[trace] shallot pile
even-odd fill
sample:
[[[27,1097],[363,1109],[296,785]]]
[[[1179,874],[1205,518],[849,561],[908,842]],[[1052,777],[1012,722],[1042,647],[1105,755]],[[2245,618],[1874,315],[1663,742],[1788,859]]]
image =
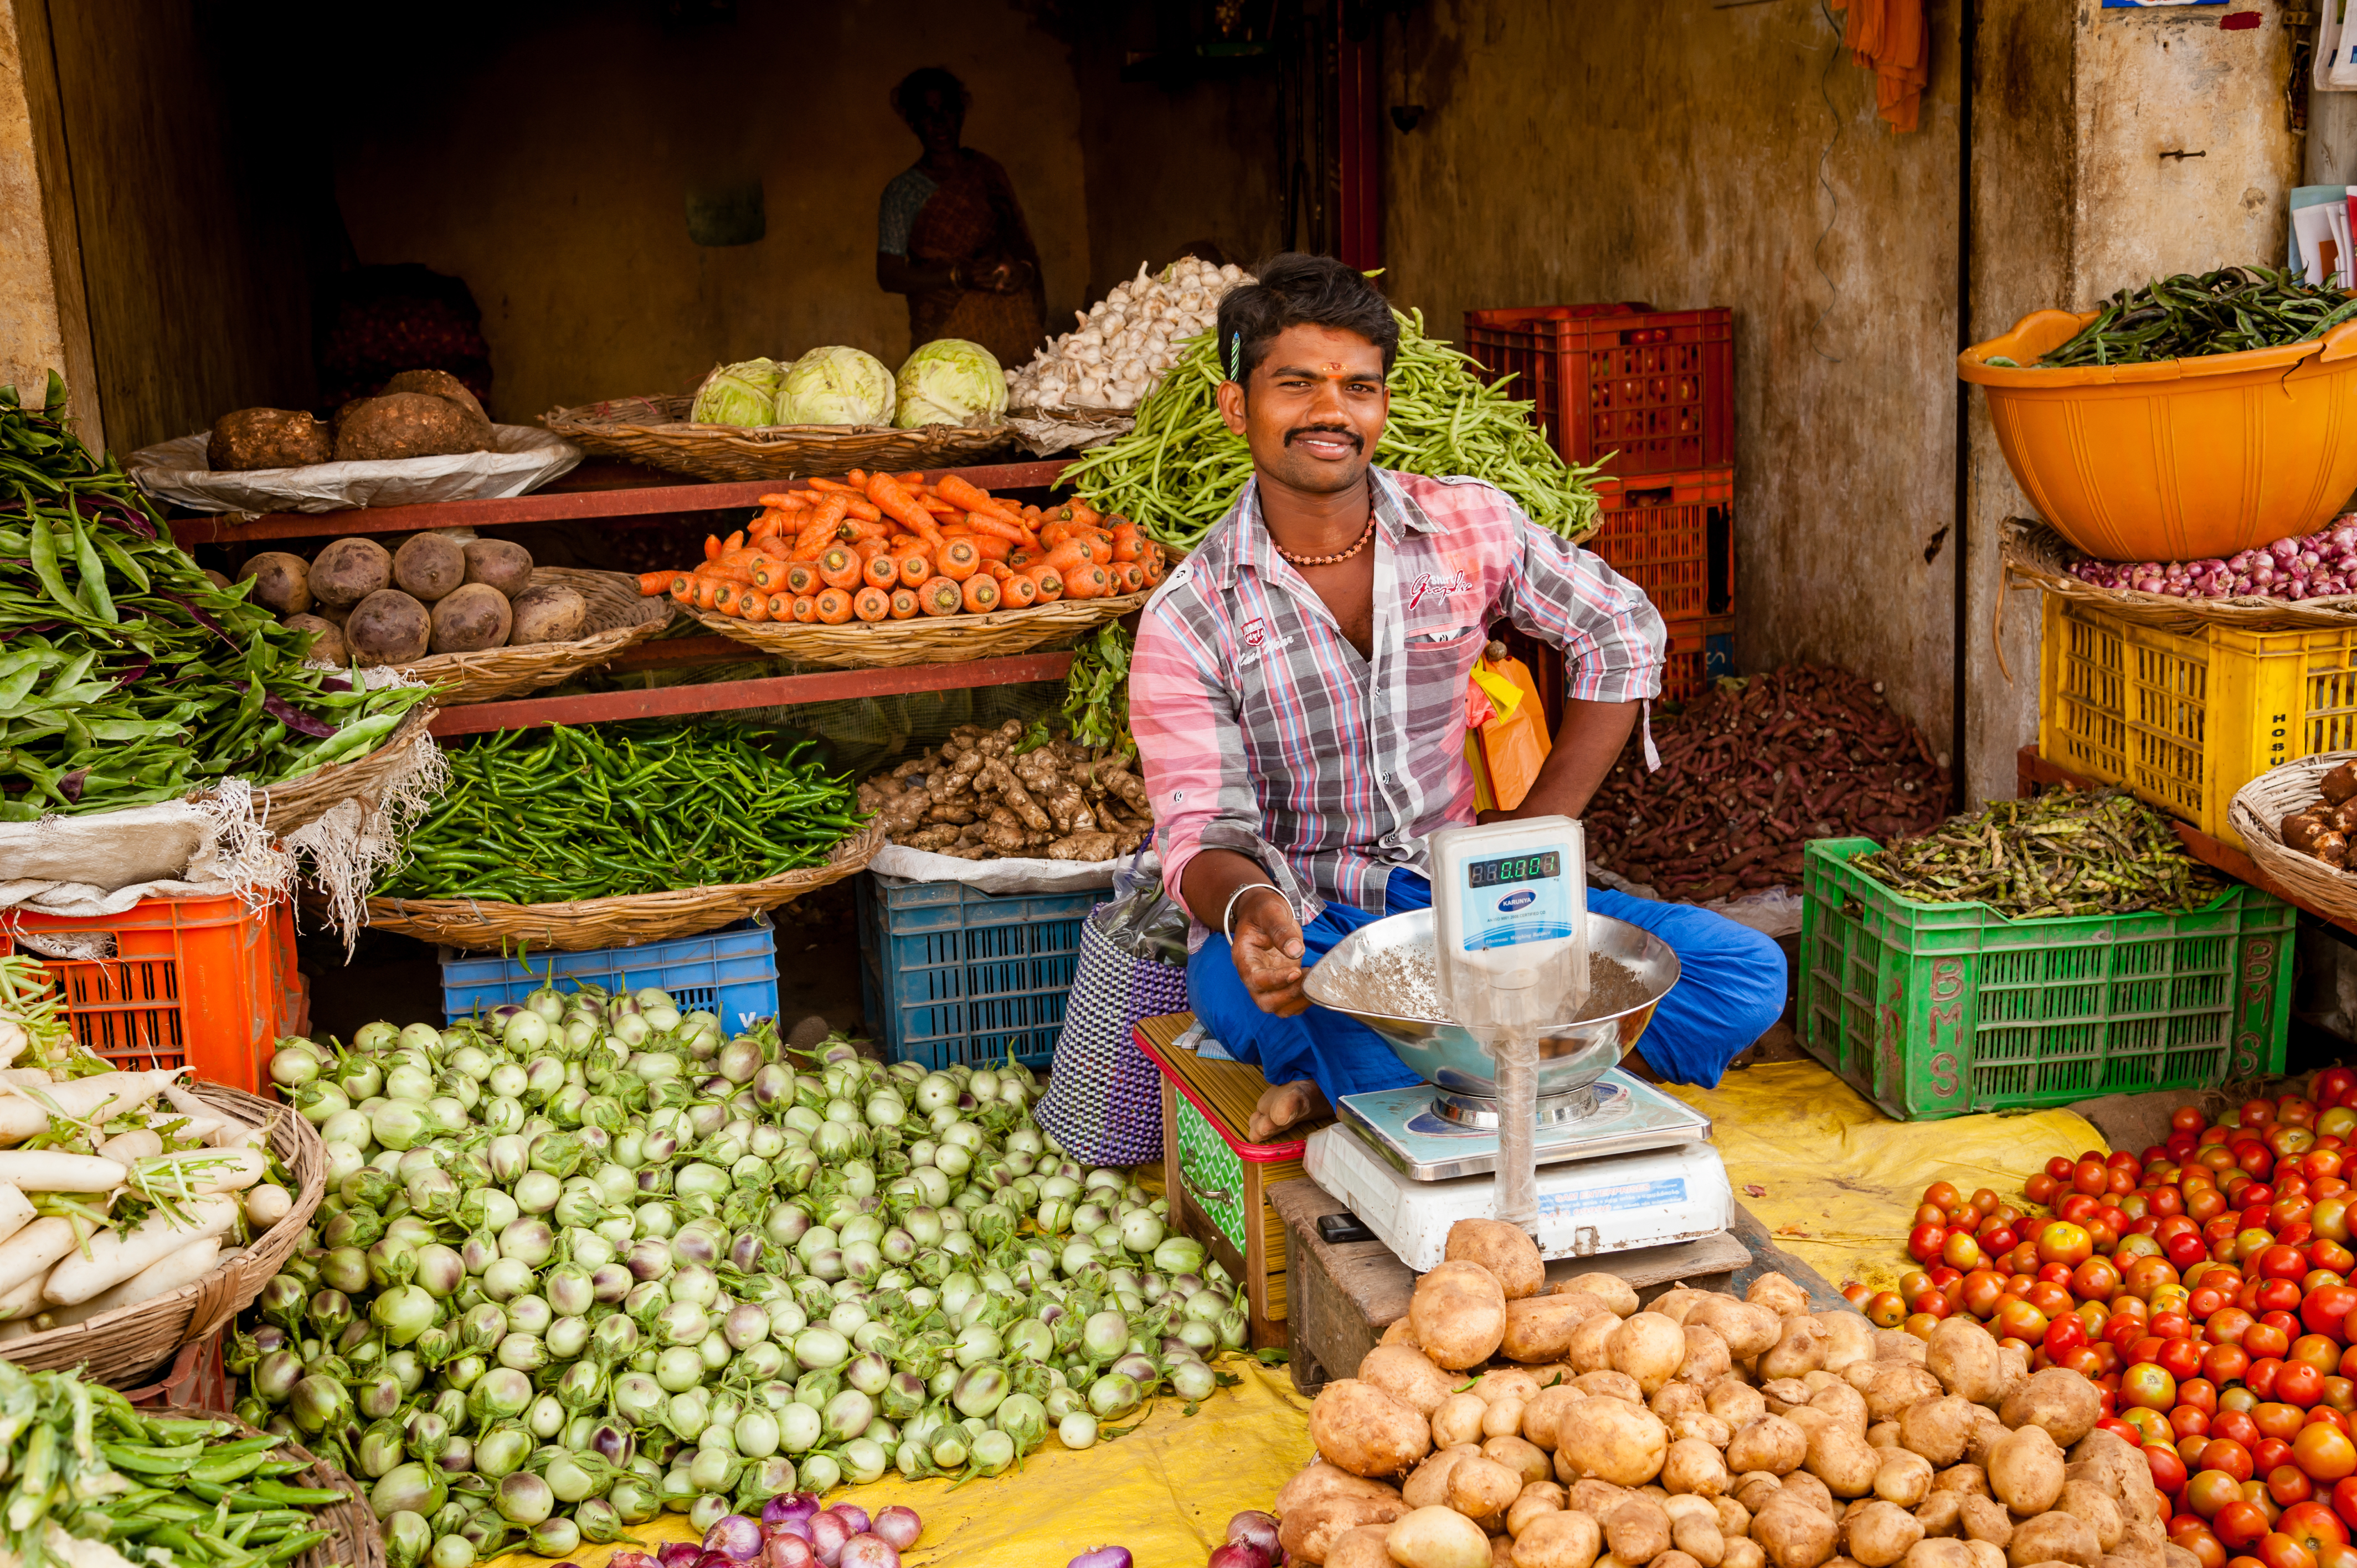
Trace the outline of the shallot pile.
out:
[[[2357,511],[2336,518],[2330,529],[2312,534],[2288,537],[2222,559],[2211,558],[2188,562],[2123,563],[2084,559],[2071,565],[2070,574],[2095,586],[2187,598],[2265,597],[2294,601],[2357,594]]]
[[[794,1493],[770,1498],[758,1519],[734,1513],[717,1520],[706,1530],[700,1545],[679,1542],[663,1543],[653,1556],[633,1552],[617,1552],[608,1568],[899,1568],[901,1553],[918,1543],[923,1522],[913,1509],[895,1504],[873,1514],[849,1502],[823,1509],[813,1493]]]
[[[1187,256],[1150,277],[1142,262],[1136,278],[1114,286],[1103,300],[1078,317],[1077,328],[1053,338],[1024,368],[1007,372],[1009,404],[1019,408],[1129,410],[1135,408],[1182,356],[1182,343],[1212,327],[1221,297],[1232,286],[1253,279],[1233,264],[1220,266]]]

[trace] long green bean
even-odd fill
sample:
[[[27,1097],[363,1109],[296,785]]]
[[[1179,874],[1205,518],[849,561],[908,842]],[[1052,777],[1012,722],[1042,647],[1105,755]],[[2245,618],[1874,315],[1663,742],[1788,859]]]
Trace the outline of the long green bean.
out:
[[[2357,300],[2337,288],[2309,285],[2289,271],[2251,266],[2224,268],[2201,274],[2180,274],[2109,296],[2088,326],[2039,360],[2034,368],[2061,368],[2145,362],[2221,354],[2292,344],[2319,338],[2332,327],[2357,317]],[[1997,357],[1988,363],[2018,369],[2011,360]]]
[[[1952,818],[1935,829],[1859,857],[1851,864],[1907,898],[1935,903],[1980,902],[2012,918],[2156,911],[2181,912],[2204,907],[2222,891],[2226,883],[2192,859],[2164,819],[2124,791],[2056,791],[2029,800],[1995,801],[1980,813]]]
[[[1499,485],[1536,522],[1571,540],[1586,539],[1600,526],[1600,511],[1589,482],[1599,468],[1567,466],[1532,421],[1532,405],[1506,394],[1507,378],[1491,385],[1470,357],[1426,334],[1420,311],[1395,315],[1402,328],[1399,349],[1389,381],[1392,395],[1388,423],[1372,456],[1381,466],[1419,474],[1477,477]],[[1063,476],[1093,507],[1129,517],[1167,544],[1191,549],[1224,513],[1253,469],[1244,442],[1227,429],[1216,407],[1216,390],[1225,378],[1210,333],[1190,340],[1185,355],[1139,406],[1134,429],[1120,439],[1083,455]]]

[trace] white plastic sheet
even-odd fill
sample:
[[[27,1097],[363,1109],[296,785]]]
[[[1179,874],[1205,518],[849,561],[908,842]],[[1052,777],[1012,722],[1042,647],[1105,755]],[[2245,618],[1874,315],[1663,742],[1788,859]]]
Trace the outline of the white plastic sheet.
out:
[[[151,496],[199,512],[322,512],[362,507],[419,504],[519,496],[562,475],[581,461],[581,449],[545,429],[499,424],[493,427],[494,449],[484,452],[382,461],[328,463],[298,467],[215,472],[206,464],[207,433],[199,433],[139,449],[127,459],[130,476]]]
[[[990,894],[1054,894],[1112,888],[1120,860],[1085,863],[1039,858],[1010,857],[974,861],[888,843],[877,853],[869,865],[875,873],[918,881],[956,881]]]

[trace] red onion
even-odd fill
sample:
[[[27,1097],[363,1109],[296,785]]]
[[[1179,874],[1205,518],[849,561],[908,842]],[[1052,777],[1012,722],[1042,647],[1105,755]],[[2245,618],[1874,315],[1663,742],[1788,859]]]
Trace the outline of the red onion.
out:
[[[1281,1554],[1278,1520],[1271,1514],[1261,1510],[1242,1510],[1232,1517],[1225,1531],[1227,1541],[1247,1543],[1273,1562]]]
[[[2179,598],[2255,596],[2293,602],[2357,594],[2357,512],[2336,519],[2330,529],[2308,535],[2291,536],[2217,557],[2181,562],[2105,562],[2088,559],[2074,564],[2069,571],[2079,579],[2103,588]]]
[[[888,1541],[897,1549],[905,1551],[916,1544],[922,1533],[922,1520],[915,1510],[900,1505],[893,1505],[881,1509],[871,1523],[873,1532]]]
[[[690,1568],[702,1553],[702,1548],[697,1544],[683,1542],[665,1542],[659,1546],[658,1552],[661,1568]]]
[[[863,1532],[855,1535],[846,1541],[839,1560],[839,1568],[899,1568],[899,1553],[888,1541],[874,1534]]]
[[[780,1531],[771,1535],[765,1544],[762,1561],[764,1568],[815,1568],[817,1559],[808,1541],[800,1535]]]
[[[1213,1550],[1207,1561],[1206,1568],[1272,1568],[1275,1561],[1249,1543],[1238,1541],[1231,1541]]]
[[[871,1519],[865,1509],[854,1505],[844,1503],[835,1505],[829,1510],[844,1520],[855,1535],[868,1531]]]
[[[743,1514],[729,1514],[716,1521],[705,1534],[703,1544],[706,1552],[718,1552],[737,1562],[748,1562],[759,1554],[763,1540],[761,1525]]]
[[[796,1516],[784,1520],[766,1531],[766,1535],[773,1539],[781,1535],[797,1539],[806,1543],[812,1540],[810,1520],[812,1516]]]
[[[761,1520],[762,1526],[771,1528],[789,1519],[805,1519],[818,1510],[818,1501],[812,1493],[789,1493],[771,1498],[763,1506]]]
[[[1069,1561],[1066,1568],[1134,1568],[1133,1557],[1127,1549],[1116,1546],[1103,1546],[1081,1553]]]
[[[839,1515],[823,1510],[811,1516],[808,1521],[811,1531],[811,1543],[817,1561],[825,1568],[836,1568],[845,1544],[853,1533]]]
[[[616,1552],[608,1561],[608,1568],[662,1568],[659,1560],[644,1553],[628,1551]]]

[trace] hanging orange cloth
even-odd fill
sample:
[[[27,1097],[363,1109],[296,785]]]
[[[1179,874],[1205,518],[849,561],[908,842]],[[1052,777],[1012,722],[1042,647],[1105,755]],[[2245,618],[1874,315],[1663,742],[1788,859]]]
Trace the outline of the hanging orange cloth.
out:
[[[1831,0],[1835,7],[1847,12],[1844,40],[1858,67],[1875,72],[1878,113],[1896,132],[1918,129],[1921,97],[1928,81],[1928,42],[1925,32],[1922,0]]]

